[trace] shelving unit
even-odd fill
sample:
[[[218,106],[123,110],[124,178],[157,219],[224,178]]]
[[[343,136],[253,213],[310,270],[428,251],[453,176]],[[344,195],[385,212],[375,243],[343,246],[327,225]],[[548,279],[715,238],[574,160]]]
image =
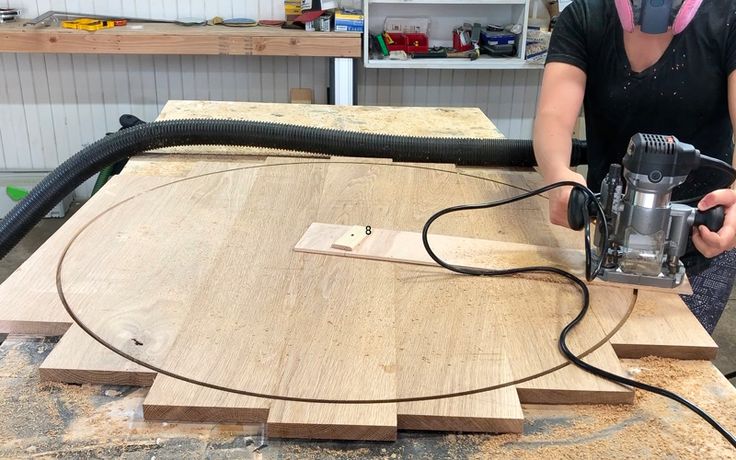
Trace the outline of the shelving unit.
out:
[[[534,62],[527,62],[524,58],[526,43],[527,20],[529,8],[529,0],[465,0],[451,3],[440,0],[364,0],[364,11],[366,23],[366,32],[363,36],[363,57],[365,67],[370,68],[454,69],[541,69],[544,65]],[[370,35],[382,31],[386,17],[428,17],[431,21],[429,32],[429,46],[452,46],[452,29],[466,22],[478,22],[482,24],[510,24],[514,23],[522,25],[522,33],[519,37],[516,56],[504,58],[497,58],[484,55],[474,61],[457,58],[437,59],[439,58],[408,60],[404,61],[383,59],[372,59],[369,50]]]

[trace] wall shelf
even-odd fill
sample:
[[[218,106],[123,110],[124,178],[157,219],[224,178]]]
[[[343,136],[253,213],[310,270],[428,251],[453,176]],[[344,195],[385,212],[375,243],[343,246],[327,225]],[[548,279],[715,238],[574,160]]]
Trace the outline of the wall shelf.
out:
[[[394,68],[417,69],[487,69],[491,70],[496,69],[501,70],[505,69],[509,70],[514,69],[542,69],[544,64],[537,62],[531,62],[518,58],[492,58],[483,56],[473,62],[468,59],[452,58],[443,59],[439,58],[427,59],[417,59],[405,61],[373,59],[369,59],[365,67],[374,68]]]
[[[442,0],[365,0],[363,4],[367,31],[363,36],[363,59],[366,68],[447,69],[542,69],[544,64],[534,61],[529,63],[524,59],[529,7],[529,0],[464,0],[450,3]],[[517,40],[517,51],[515,57],[497,58],[483,55],[475,61],[459,58],[437,59],[439,58],[399,60],[378,59],[369,52],[370,35],[381,32],[386,17],[428,17],[431,22],[429,29],[429,46],[443,46],[448,47],[452,45],[452,30],[464,22],[478,22],[482,24],[518,24],[522,26],[522,31]]]

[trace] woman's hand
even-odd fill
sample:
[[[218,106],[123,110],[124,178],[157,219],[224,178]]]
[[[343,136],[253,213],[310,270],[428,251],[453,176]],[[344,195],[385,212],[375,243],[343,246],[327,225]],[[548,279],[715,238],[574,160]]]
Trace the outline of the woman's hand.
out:
[[[569,198],[573,187],[567,186],[556,188],[548,192],[550,221],[551,223],[569,228],[568,217],[568,206]],[[578,173],[566,168],[557,174],[551,175],[545,182],[549,184],[556,182],[567,181],[571,181],[586,185],[585,178]],[[736,219],[736,211],[734,217]]]
[[[718,232],[712,232],[706,226],[702,225],[693,228],[692,240],[698,251],[706,257],[711,258],[733,248],[736,244],[736,191],[731,189],[721,189],[708,194],[702,198],[698,205],[699,210],[704,211],[718,205],[724,206],[725,214],[724,224]]]

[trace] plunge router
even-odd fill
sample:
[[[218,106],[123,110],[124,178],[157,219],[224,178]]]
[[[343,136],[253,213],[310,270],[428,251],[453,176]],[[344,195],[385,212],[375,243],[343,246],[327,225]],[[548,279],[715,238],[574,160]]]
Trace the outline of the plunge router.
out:
[[[733,179],[734,170],[725,162],[702,155],[694,146],[679,141],[673,136],[637,134],[632,137],[621,165],[613,164],[602,182],[600,192],[597,196],[599,203],[592,203],[580,189],[573,188],[568,207],[568,220],[571,228],[579,230],[585,227],[592,217],[597,221],[594,242],[599,261],[592,275],[607,281],[670,288],[680,285],[685,277],[685,268],[680,259],[685,253],[693,225],[704,225],[712,231],[719,231],[725,218],[723,205],[705,211],[683,204],[671,202],[673,188],[684,183],[690,173],[706,163],[731,174]],[[606,219],[599,218],[599,204]]]

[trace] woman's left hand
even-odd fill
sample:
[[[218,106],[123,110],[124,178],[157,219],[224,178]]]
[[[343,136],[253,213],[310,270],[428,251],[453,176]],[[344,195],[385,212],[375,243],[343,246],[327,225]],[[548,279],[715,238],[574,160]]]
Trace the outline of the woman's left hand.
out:
[[[704,211],[718,205],[724,206],[725,210],[725,217],[723,227],[717,232],[712,232],[706,226],[702,225],[693,228],[692,241],[701,254],[708,258],[714,257],[724,252],[733,248],[736,244],[736,190],[728,189],[721,189],[710,193],[703,197],[698,204],[698,209]]]

